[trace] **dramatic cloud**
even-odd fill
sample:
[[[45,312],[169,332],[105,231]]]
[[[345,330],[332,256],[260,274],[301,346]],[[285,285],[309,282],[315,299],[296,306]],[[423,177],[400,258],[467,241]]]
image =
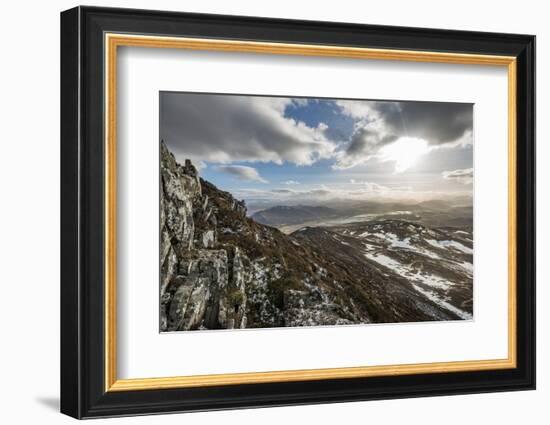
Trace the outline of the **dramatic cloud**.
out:
[[[381,150],[388,145],[401,139],[425,141],[426,145],[422,153],[426,153],[430,150],[445,147],[464,146],[472,144],[473,118],[473,109],[471,104],[429,102],[394,102],[374,101],[370,102],[346,101],[337,101],[337,105],[341,108],[343,113],[356,119],[355,129],[351,139],[345,149],[341,150],[336,154],[337,158],[334,168],[339,169],[350,168],[374,158],[384,161],[392,160],[391,157],[380,155]],[[403,171],[407,167],[400,167],[398,163],[395,171]],[[399,162],[398,158],[393,159]]]
[[[362,122],[362,126],[369,125],[375,127],[377,131],[383,130],[386,134],[395,138],[402,137],[413,137],[426,140],[433,145],[451,143],[459,139],[468,131],[472,131],[473,123],[473,109],[472,104],[443,102],[402,102],[380,101],[365,102],[349,101],[337,101],[343,112]]]
[[[253,167],[237,165],[229,165],[225,166],[216,166],[215,170],[229,174],[241,180],[246,181],[252,181],[264,183],[268,183],[268,181],[261,177],[257,170]]]
[[[277,164],[281,167],[268,166],[270,181],[285,187],[307,187],[303,181],[312,181],[304,176],[321,175],[328,178],[331,173],[347,179],[360,173],[375,175],[433,173],[439,175],[444,170],[465,169],[472,165],[473,108],[471,104],[427,102],[323,100],[257,96],[162,92],[160,96],[160,125],[161,137],[180,162],[189,157],[207,175],[218,166],[255,166],[257,162]],[[219,174],[210,177],[222,179],[218,183],[223,186],[225,177],[230,185],[234,183],[234,177],[248,181],[267,182],[257,171],[235,168],[225,170],[226,177]]]
[[[161,137],[180,160],[191,158],[194,162],[205,161],[221,163],[229,163],[235,161],[254,161],[282,163],[286,161],[300,165],[309,165],[320,159],[331,157],[336,147],[324,134],[328,126],[321,122],[315,129],[284,115],[286,107],[300,101],[289,98],[275,98],[251,96],[242,96],[163,92],[160,97],[161,117]]]
[[[471,184],[473,181],[473,168],[466,169],[459,169],[451,171],[444,171],[442,174],[443,178],[446,179],[456,181],[465,184]]]

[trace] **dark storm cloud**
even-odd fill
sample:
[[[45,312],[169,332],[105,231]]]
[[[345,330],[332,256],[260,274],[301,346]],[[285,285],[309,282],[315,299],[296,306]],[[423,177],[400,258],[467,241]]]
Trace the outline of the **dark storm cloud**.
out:
[[[471,104],[453,103],[419,102],[376,102],[374,107],[380,114],[390,132],[399,137],[403,136],[421,138],[433,145],[451,143],[462,137],[468,131],[472,131],[473,123],[473,108]]]
[[[336,146],[325,137],[326,124],[320,125],[316,128],[309,127],[303,123],[284,116],[285,107],[296,101],[290,98],[279,98],[163,92],[160,97],[161,119],[160,125],[161,137],[177,156],[199,160],[227,163],[234,161],[257,161],[282,163],[286,161],[301,165],[311,164],[320,158],[325,158],[331,155]]]

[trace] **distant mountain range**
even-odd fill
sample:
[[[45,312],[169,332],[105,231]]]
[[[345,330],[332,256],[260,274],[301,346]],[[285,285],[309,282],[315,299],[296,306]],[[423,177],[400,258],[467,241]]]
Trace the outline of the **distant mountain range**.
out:
[[[341,214],[333,209],[321,206],[316,206],[299,205],[295,206],[277,206],[254,213],[251,218],[260,223],[276,227],[282,225],[289,225],[303,223],[314,220],[318,220],[337,217]]]
[[[333,207],[311,206],[275,207],[247,217],[245,204],[200,177],[190,160],[180,165],[162,142],[161,147],[160,272],[160,328],[163,332],[204,329],[251,328],[408,322],[470,319],[473,313],[472,290],[472,225],[449,225],[432,227],[422,222],[423,218],[415,214],[431,212],[435,218],[447,215],[444,205],[432,204],[401,211],[402,205],[381,204],[367,211],[362,207],[349,213],[357,220],[322,226],[303,226],[286,234],[273,226],[341,219],[343,212]]]
[[[302,226],[326,226],[335,225],[346,222],[362,221],[376,219],[394,219],[398,218],[434,226],[465,226],[471,229],[473,225],[473,208],[469,199],[463,199],[462,202],[438,200],[430,200],[417,203],[403,202],[380,202],[368,201],[358,202],[331,207],[306,205],[284,206],[276,206],[255,212],[251,218],[260,223],[278,228],[286,233],[290,233]]]

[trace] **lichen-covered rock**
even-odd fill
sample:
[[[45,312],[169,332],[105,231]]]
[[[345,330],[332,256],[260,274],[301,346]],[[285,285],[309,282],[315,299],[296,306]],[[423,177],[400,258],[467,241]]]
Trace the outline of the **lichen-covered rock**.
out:
[[[246,318],[247,302],[246,287],[250,277],[244,265],[244,261],[249,261],[237,246],[232,253],[232,258],[230,258],[230,275],[229,284],[222,302],[225,312],[225,316],[227,320],[227,328],[242,328],[246,327]]]
[[[345,318],[345,313],[340,306],[330,300],[328,296],[320,291],[307,291],[289,290],[284,294],[285,300],[284,318],[286,326],[325,326],[347,324],[353,324],[353,322]]]
[[[246,205],[244,200],[242,201],[238,201],[240,200],[233,199],[232,208],[234,210],[242,217],[245,217],[246,215],[247,210]]]
[[[202,235],[202,244],[203,248],[212,248],[214,247],[215,239],[215,231],[213,230],[206,230]]]
[[[194,224],[193,215],[195,202],[201,199],[201,186],[195,169],[191,166],[194,171],[191,175],[187,174],[187,169],[179,165],[163,143],[161,143],[161,207],[160,222],[161,232],[166,232],[169,236],[170,243],[177,246],[178,251],[193,248]],[[160,251],[164,251],[163,246]]]
[[[197,250],[191,253],[192,257],[180,259],[179,275],[174,278],[171,282],[169,290],[171,297],[169,301],[169,312],[166,330],[185,330],[194,329],[206,323],[211,328],[217,327],[217,314],[219,299],[228,283],[228,262],[226,250]]]

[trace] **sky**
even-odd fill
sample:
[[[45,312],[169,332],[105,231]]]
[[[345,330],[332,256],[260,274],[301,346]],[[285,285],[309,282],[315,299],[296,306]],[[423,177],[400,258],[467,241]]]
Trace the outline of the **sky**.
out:
[[[361,200],[395,200],[418,201],[471,195],[473,178],[473,104],[459,103],[282,97],[174,92],[160,92],[160,137],[181,163],[188,158],[196,165],[202,178],[246,201],[250,209],[260,209],[275,205],[320,204]]]

